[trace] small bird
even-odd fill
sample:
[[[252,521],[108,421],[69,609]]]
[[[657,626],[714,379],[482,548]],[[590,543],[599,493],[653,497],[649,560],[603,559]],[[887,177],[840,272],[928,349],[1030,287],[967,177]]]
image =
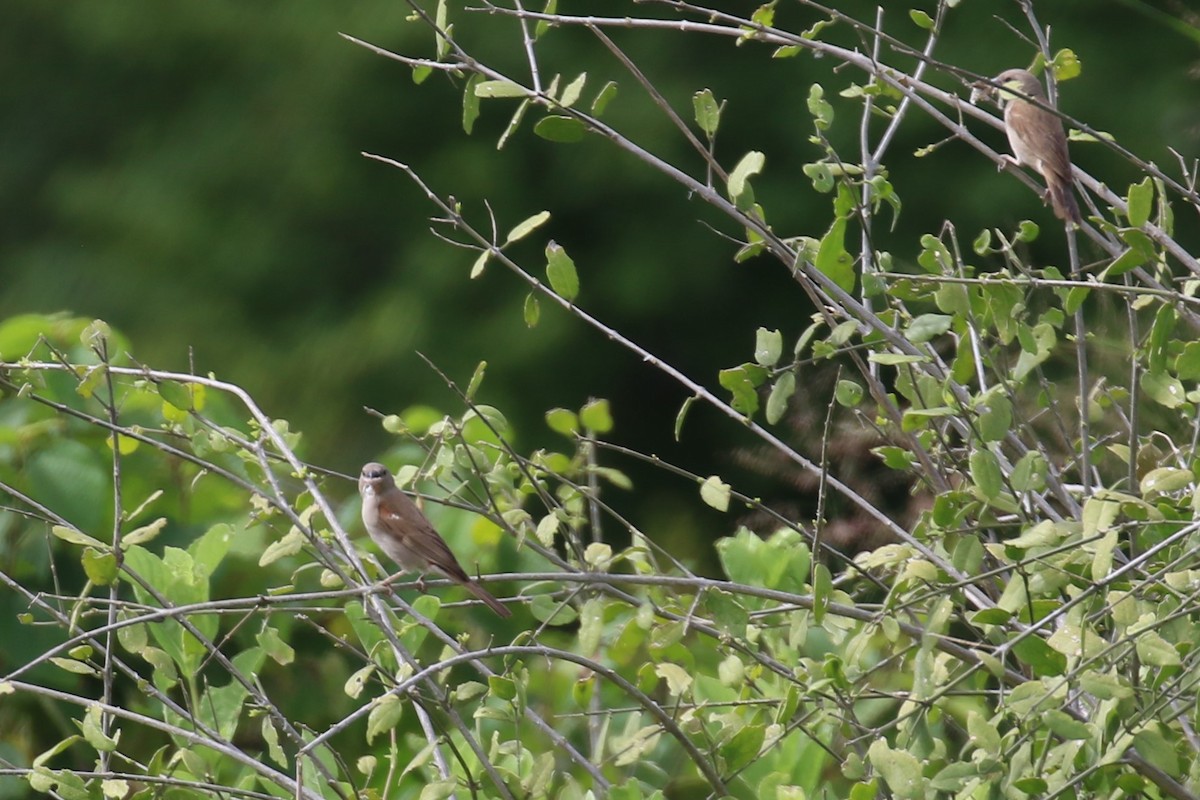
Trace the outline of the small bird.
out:
[[[992,79],[999,89],[984,85],[978,86],[972,97],[982,92],[990,95],[1003,110],[1006,134],[1015,157],[1009,159],[1015,163],[1031,167],[1041,174],[1047,185],[1046,195],[1057,218],[1079,225],[1082,221],[1073,192],[1073,181],[1066,137],[1061,119],[1050,111],[1031,102],[1027,98],[1031,98],[1046,106],[1048,101],[1040,83],[1029,71],[1022,69],[1008,69]]]
[[[362,499],[362,521],[371,538],[384,553],[404,569],[421,573],[432,570],[463,586],[501,617],[511,617],[511,611],[467,575],[444,540],[412,500],[398,488],[389,470],[383,464],[373,462],[365,464],[360,474],[359,489]]]

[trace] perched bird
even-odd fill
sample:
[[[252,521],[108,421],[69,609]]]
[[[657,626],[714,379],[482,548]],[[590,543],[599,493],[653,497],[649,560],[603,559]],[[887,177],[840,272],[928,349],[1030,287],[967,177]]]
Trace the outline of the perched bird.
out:
[[[1040,83],[1029,71],[1022,69],[1009,69],[992,80],[999,88],[979,86],[973,94],[973,99],[980,90],[990,95],[1003,110],[1006,134],[1015,157],[1010,159],[1015,163],[1031,167],[1042,175],[1047,185],[1046,195],[1057,218],[1079,225],[1082,220],[1073,192],[1073,181],[1066,137],[1061,119],[1045,108],[1037,106],[1027,98],[1032,98],[1047,107],[1048,101]]]
[[[432,570],[463,586],[501,617],[511,617],[511,611],[466,574],[444,540],[412,500],[398,488],[392,475],[383,464],[373,462],[365,464],[360,474],[359,489],[362,499],[362,521],[371,538],[386,555],[406,570],[422,573]]]

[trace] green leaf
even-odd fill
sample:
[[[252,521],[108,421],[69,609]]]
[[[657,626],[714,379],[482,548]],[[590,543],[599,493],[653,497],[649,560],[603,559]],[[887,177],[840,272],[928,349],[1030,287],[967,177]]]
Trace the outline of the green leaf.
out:
[[[834,187],[835,181],[831,165],[825,162],[815,162],[806,164],[802,167],[802,171],[812,182],[815,190],[821,193],[827,193]]]
[[[1066,668],[1067,659],[1064,655],[1052,649],[1046,641],[1035,635],[1025,637],[1013,645],[1012,651],[1017,658],[1031,668],[1036,677],[1048,677],[1062,675]]]
[[[87,368],[82,380],[76,385],[76,392],[82,397],[87,398],[91,398],[97,389],[103,385],[108,372],[106,365],[101,364]]]
[[[962,761],[956,761],[950,763],[935,774],[930,780],[930,787],[935,790],[953,795],[961,789],[972,779],[978,777],[980,768],[974,763]]]
[[[438,0],[436,8],[434,29],[435,43],[435,51],[440,62],[450,52],[450,42],[447,37],[452,34],[453,28],[448,19],[448,9],[446,0]]]
[[[746,210],[753,205],[753,194],[748,181],[751,177],[761,172],[765,164],[765,155],[758,151],[750,151],[742,158],[730,173],[727,182],[727,188],[728,196],[740,210]]]
[[[612,561],[612,546],[605,543],[599,542],[592,542],[587,547],[584,554],[584,563],[591,568],[597,570],[601,570],[607,567]]]
[[[618,85],[613,81],[608,81],[598,93],[592,104],[591,109],[593,116],[598,117],[602,116],[609,103],[618,94]]]
[[[266,655],[280,665],[286,666],[295,660],[295,650],[286,642],[280,636],[276,628],[266,625],[257,636],[257,641]]]
[[[1057,546],[1069,534],[1069,530],[1066,526],[1047,519],[1040,522],[1025,530],[1020,534],[1007,540],[1004,545],[1011,548],[1028,549],[1039,547]],[[1086,508],[1083,516],[1087,516]]]
[[[547,19],[539,19],[534,28],[534,40],[539,39],[547,33],[552,26]],[[552,16],[557,13],[557,0],[547,0],[542,14]]]
[[[731,485],[722,482],[719,476],[713,475],[703,481],[700,488],[701,499],[709,506],[721,512],[727,512],[731,496]]]
[[[1169,374],[1163,373],[1144,372],[1141,379],[1141,389],[1154,401],[1169,409],[1179,408],[1185,401],[1186,392],[1181,382]]]
[[[579,282],[575,264],[563,248],[551,240],[547,245],[545,251],[547,262],[547,276],[553,290],[569,302],[573,302],[579,291]]]
[[[597,598],[589,598],[583,605],[580,611],[580,624],[578,634],[579,652],[589,654],[596,652],[604,627],[604,602]]]
[[[148,633],[144,624],[126,624],[117,629],[118,641],[129,653],[138,654],[148,645]],[[133,617],[127,612],[122,611],[119,618],[123,622],[127,622]]]
[[[1166,738],[1157,723],[1152,723],[1133,735],[1133,748],[1147,761],[1173,778],[1184,778],[1184,771],[1181,767],[1175,746]]]
[[[274,563],[278,559],[294,555],[300,551],[307,540],[298,528],[293,527],[279,540],[268,545],[261,554],[258,564],[261,567]]]
[[[140,527],[122,537],[121,543],[123,547],[143,544],[157,537],[157,536],[167,524],[167,518],[161,517],[148,524]]]
[[[1040,491],[1045,487],[1045,479],[1047,472],[1047,463],[1041,453],[1032,450],[1025,453],[1017,462],[1010,477],[1010,482],[1014,490],[1019,492]]]
[[[989,500],[997,498],[1004,489],[1002,472],[998,459],[990,450],[980,448],[973,451],[969,458],[969,464],[972,480],[984,498]]]
[[[586,83],[587,76],[587,72],[582,72],[579,76],[564,88],[562,95],[558,101],[561,106],[569,108],[575,104],[582,94],[583,89]]]
[[[954,259],[946,245],[937,237],[931,234],[925,234],[919,239],[922,250],[917,259],[919,265],[931,274],[954,274]]]
[[[519,240],[525,237],[549,220],[551,215],[549,211],[543,211],[529,217],[516,225],[507,235],[504,244],[506,246]]]
[[[786,411],[790,400],[795,391],[795,373],[788,371],[779,376],[772,388],[767,400],[765,413],[768,423],[775,424],[782,418]]]
[[[1080,673],[1080,686],[1082,690],[1101,699],[1125,699],[1133,696],[1133,690],[1124,679],[1112,674],[1096,672],[1089,670]]]
[[[1167,364],[1167,356],[1174,339],[1174,331],[1176,327],[1177,315],[1173,307],[1168,304],[1163,304],[1156,313],[1151,328],[1147,344],[1148,357],[1146,367],[1148,371],[1157,373],[1165,371]]]
[[[681,441],[681,431],[688,411],[692,405],[699,398],[694,395],[685,399],[681,405],[674,422],[673,433],[676,442]]]
[[[260,727],[260,731],[263,738],[266,743],[269,757],[278,764],[287,767],[289,764],[287,757],[280,744],[278,733],[269,715],[263,715]]]
[[[116,580],[119,570],[116,556],[110,549],[102,552],[88,546],[83,553],[81,561],[86,575],[91,582],[99,586],[109,586]]]
[[[828,609],[833,589],[832,577],[827,567],[821,563],[815,563],[813,567],[812,573],[813,620],[815,624],[822,625]]]
[[[1200,380],[1200,342],[1188,342],[1182,345],[1182,349],[1174,364],[1174,370],[1179,380],[1192,381]]]
[[[120,730],[113,735],[106,735],[102,728],[102,711],[99,703],[91,703],[88,707],[80,727],[85,740],[98,751],[111,752],[116,749],[120,736]]]
[[[1063,48],[1056,53],[1050,65],[1057,81],[1066,81],[1074,78],[1081,74],[1082,69],[1080,61],[1074,51],[1068,48]]]
[[[915,456],[909,451],[900,447],[887,445],[873,448],[872,452],[879,456],[883,462],[888,468],[896,470],[908,470],[915,462]]]
[[[851,380],[843,379],[838,381],[835,390],[835,399],[838,404],[848,408],[855,408],[862,402],[865,392],[862,386],[858,382]]]
[[[755,361],[765,367],[771,367],[777,363],[782,352],[783,338],[779,330],[770,330],[761,327],[756,330]]]
[[[138,440],[131,437],[117,434],[116,437],[120,455],[128,455],[137,450],[140,444]],[[110,450],[113,448],[113,442],[114,436],[110,434],[105,441]]]
[[[1143,253],[1133,248],[1129,248],[1114,260],[1103,272],[1103,279],[1107,282],[1143,265],[1148,259]]]
[[[103,320],[96,319],[84,327],[80,334],[80,343],[91,349],[98,350],[102,350],[107,342],[112,336],[111,327]]]
[[[510,137],[515,134],[519,127],[524,115],[530,106],[529,100],[525,99],[519,103],[505,130],[502,134],[497,143],[497,150],[502,149]]]
[[[474,398],[485,376],[487,367],[487,360],[482,360],[477,365],[468,384],[465,394],[468,399]]]
[[[655,665],[655,673],[666,681],[669,693],[675,697],[681,697],[689,691],[693,682],[692,674],[679,665],[674,663],[666,662]]]
[[[561,143],[574,143],[583,139],[587,129],[582,121],[574,117],[559,115],[547,115],[538,121],[534,126],[533,130],[535,134],[546,140]]]
[[[1148,177],[1141,182],[1130,186],[1127,197],[1127,216],[1132,227],[1141,227],[1149,221],[1153,206],[1154,192],[1154,187],[1152,179]]]
[[[49,661],[64,670],[71,673],[96,677],[100,675],[99,671],[87,663],[73,659],[58,657],[51,657]]]
[[[1068,291],[1063,307],[1065,313],[1072,315],[1079,310],[1083,303],[1090,294],[1091,290],[1085,287],[1077,286]]]
[[[1172,467],[1160,467],[1149,471],[1141,478],[1140,487],[1143,496],[1165,494],[1190,488],[1194,480],[1194,476],[1190,470]]]
[[[533,617],[542,623],[555,626],[569,625],[575,622],[579,616],[575,608],[547,595],[536,595],[528,607]]]
[[[820,84],[814,83],[810,88],[807,103],[808,111],[814,118],[814,125],[818,131],[828,130],[832,126],[834,118],[834,109],[824,98],[824,90]]]
[[[868,360],[873,363],[884,365],[892,366],[917,363],[924,363],[931,360],[929,356],[894,353],[883,353],[873,352],[868,355]]]
[[[994,724],[977,711],[973,710],[968,713],[967,722],[967,729],[971,743],[977,748],[991,755],[1000,755],[1002,747],[1001,738],[999,732]]]
[[[774,14],[777,0],[772,0],[757,7],[751,16],[751,21],[756,24],[766,27],[770,27],[774,25],[775,18]]]
[[[920,763],[915,756],[904,750],[895,750],[889,747],[886,739],[880,737],[874,739],[868,750],[868,759],[885,781],[895,797],[905,800],[923,800],[925,796],[925,781]]]
[[[193,398],[191,388],[175,381],[160,381],[156,387],[160,396],[164,400],[176,408],[185,411],[193,409]]]
[[[613,422],[609,402],[605,399],[594,399],[586,403],[580,411],[579,418],[585,428],[597,434],[607,434],[613,429]]]
[[[713,589],[705,592],[704,597],[705,604],[717,626],[726,633],[738,639],[743,639],[746,634],[746,628],[750,620],[749,613],[745,606],[738,602],[736,596],[728,592]],[[732,657],[741,665],[740,659]],[[722,678],[723,683],[729,684]],[[726,668],[732,668],[731,664]]]
[[[912,343],[923,343],[944,334],[949,331],[952,323],[952,316],[928,313],[914,318],[905,331],[905,335]]]
[[[985,406],[979,409],[979,414],[977,423],[981,439],[985,442],[995,442],[1004,439],[1011,430],[1012,422],[1011,403],[1005,395],[996,392],[989,395]]]
[[[350,697],[356,699],[359,697],[368,680],[376,668],[375,664],[368,664],[353,673],[346,681],[343,686],[343,691]]]
[[[524,88],[514,82],[503,80],[485,80],[477,83],[474,88],[477,97],[484,98],[523,97],[528,94]]]
[[[741,769],[756,760],[765,739],[765,725],[748,724],[731,737],[720,749],[720,754],[725,760],[725,768],[730,771],[736,771]]]
[[[540,318],[540,302],[535,292],[530,292],[525,299],[523,310],[523,316],[525,324],[530,328],[536,327]]]
[[[926,30],[933,30],[935,24],[933,19],[925,12],[919,9],[910,9],[909,14],[911,20],[919,27]]]
[[[1049,323],[1039,323],[1031,329],[1019,325],[1017,331],[1022,348],[1013,372],[1014,379],[1018,382],[1022,381],[1038,366],[1045,362],[1051,354],[1057,341],[1057,335],[1054,328]]]
[[[707,88],[694,94],[693,101],[695,121],[707,137],[711,139],[719,127],[721,108],[711,91]]]
[[[78,545],[89,546],[101,551],[109,550],[108,546],[96,539],[76,529],[60,525],[54,525],[51,529],[52,534],[56,537],[69,543]]]
[[[464,132],[468,135],[472,134],[473,127],[480,114],[480,95],[476,93],[476,88],[483,78],[477,73],[473,73],[465,84],[463,94],[463,106],[462,125]]]
[[[990,229],[983,229],[972,243],[973,252],[981,256],[987,255],[993,252],[990,246],[992,234]]]
[[[460,788],[456,780],[444,780],[426,783],[423,787],[417,800],[445,800],[453,796]]]
[[[731,404],[734,409],[748,416],[752,416],[758,410],[759,404],[757,392],[757,387],[763,383],[766,377],[766,371],[760,366],[756,364],[744,364],[739,367],[721,370],[718,377],[720,385],[731,392],[732,396]]]
[[[569,437],[573,437],[579,431],[579,421],[577,415],[568,409],[556,408],[546,412],[545,417],[546,421],[551,430]]]
[[[381,697],[374,705],[368,716],[366,738],[369,745],[377,735],[388,732],[396,726],[401,718],[403,707],[399,697],[394,694],[388,694]]]
[[[854,259],[845,249],[844,241],[848,221],[842,217],[838,217],[820,242],[816,256],[813,261],[813,266],[846,292],[853,292],[855,285]]]
[[[1138,655],[1145,664],[1161,667],[1177,666],[1182,663],[1181,657],[1175,647],[1153,630],[1143,631],[1137,636],[1135,648]]]

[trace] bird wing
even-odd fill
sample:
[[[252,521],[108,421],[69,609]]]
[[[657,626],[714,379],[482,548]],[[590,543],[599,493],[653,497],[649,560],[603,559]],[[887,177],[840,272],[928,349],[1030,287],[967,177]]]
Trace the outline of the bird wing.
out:
[[[392,530],[402,531],[402,546],[423,562],[427,563],[430,567],[452,579],[467,582],[469,578],[442,537],[414,504],[410,502],[400,506],[398,511],[388,508],[380,508],[381,522],[385,522]]]

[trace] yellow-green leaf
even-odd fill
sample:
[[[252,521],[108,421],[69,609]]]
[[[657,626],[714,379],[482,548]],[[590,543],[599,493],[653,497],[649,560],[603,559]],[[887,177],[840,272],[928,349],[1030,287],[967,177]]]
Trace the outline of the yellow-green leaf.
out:
[[[550,219],[550,211],[542,211],[526,219],[519,223],[508,233],[504,244],[506,246],[523,238]]]
[[[716,510],[724,512],[728,510],[731,493],[730,485],[722,482],[719,476],[714,475],[707,478],[701,485],[701,498],[708,505]]]
[[[389,694],[382,697],[377,701],[368,715],[367,730],[366,737],[369,745],[377,735],[391,731],[401,719],[403,707],[400,698],[394,694]]]

